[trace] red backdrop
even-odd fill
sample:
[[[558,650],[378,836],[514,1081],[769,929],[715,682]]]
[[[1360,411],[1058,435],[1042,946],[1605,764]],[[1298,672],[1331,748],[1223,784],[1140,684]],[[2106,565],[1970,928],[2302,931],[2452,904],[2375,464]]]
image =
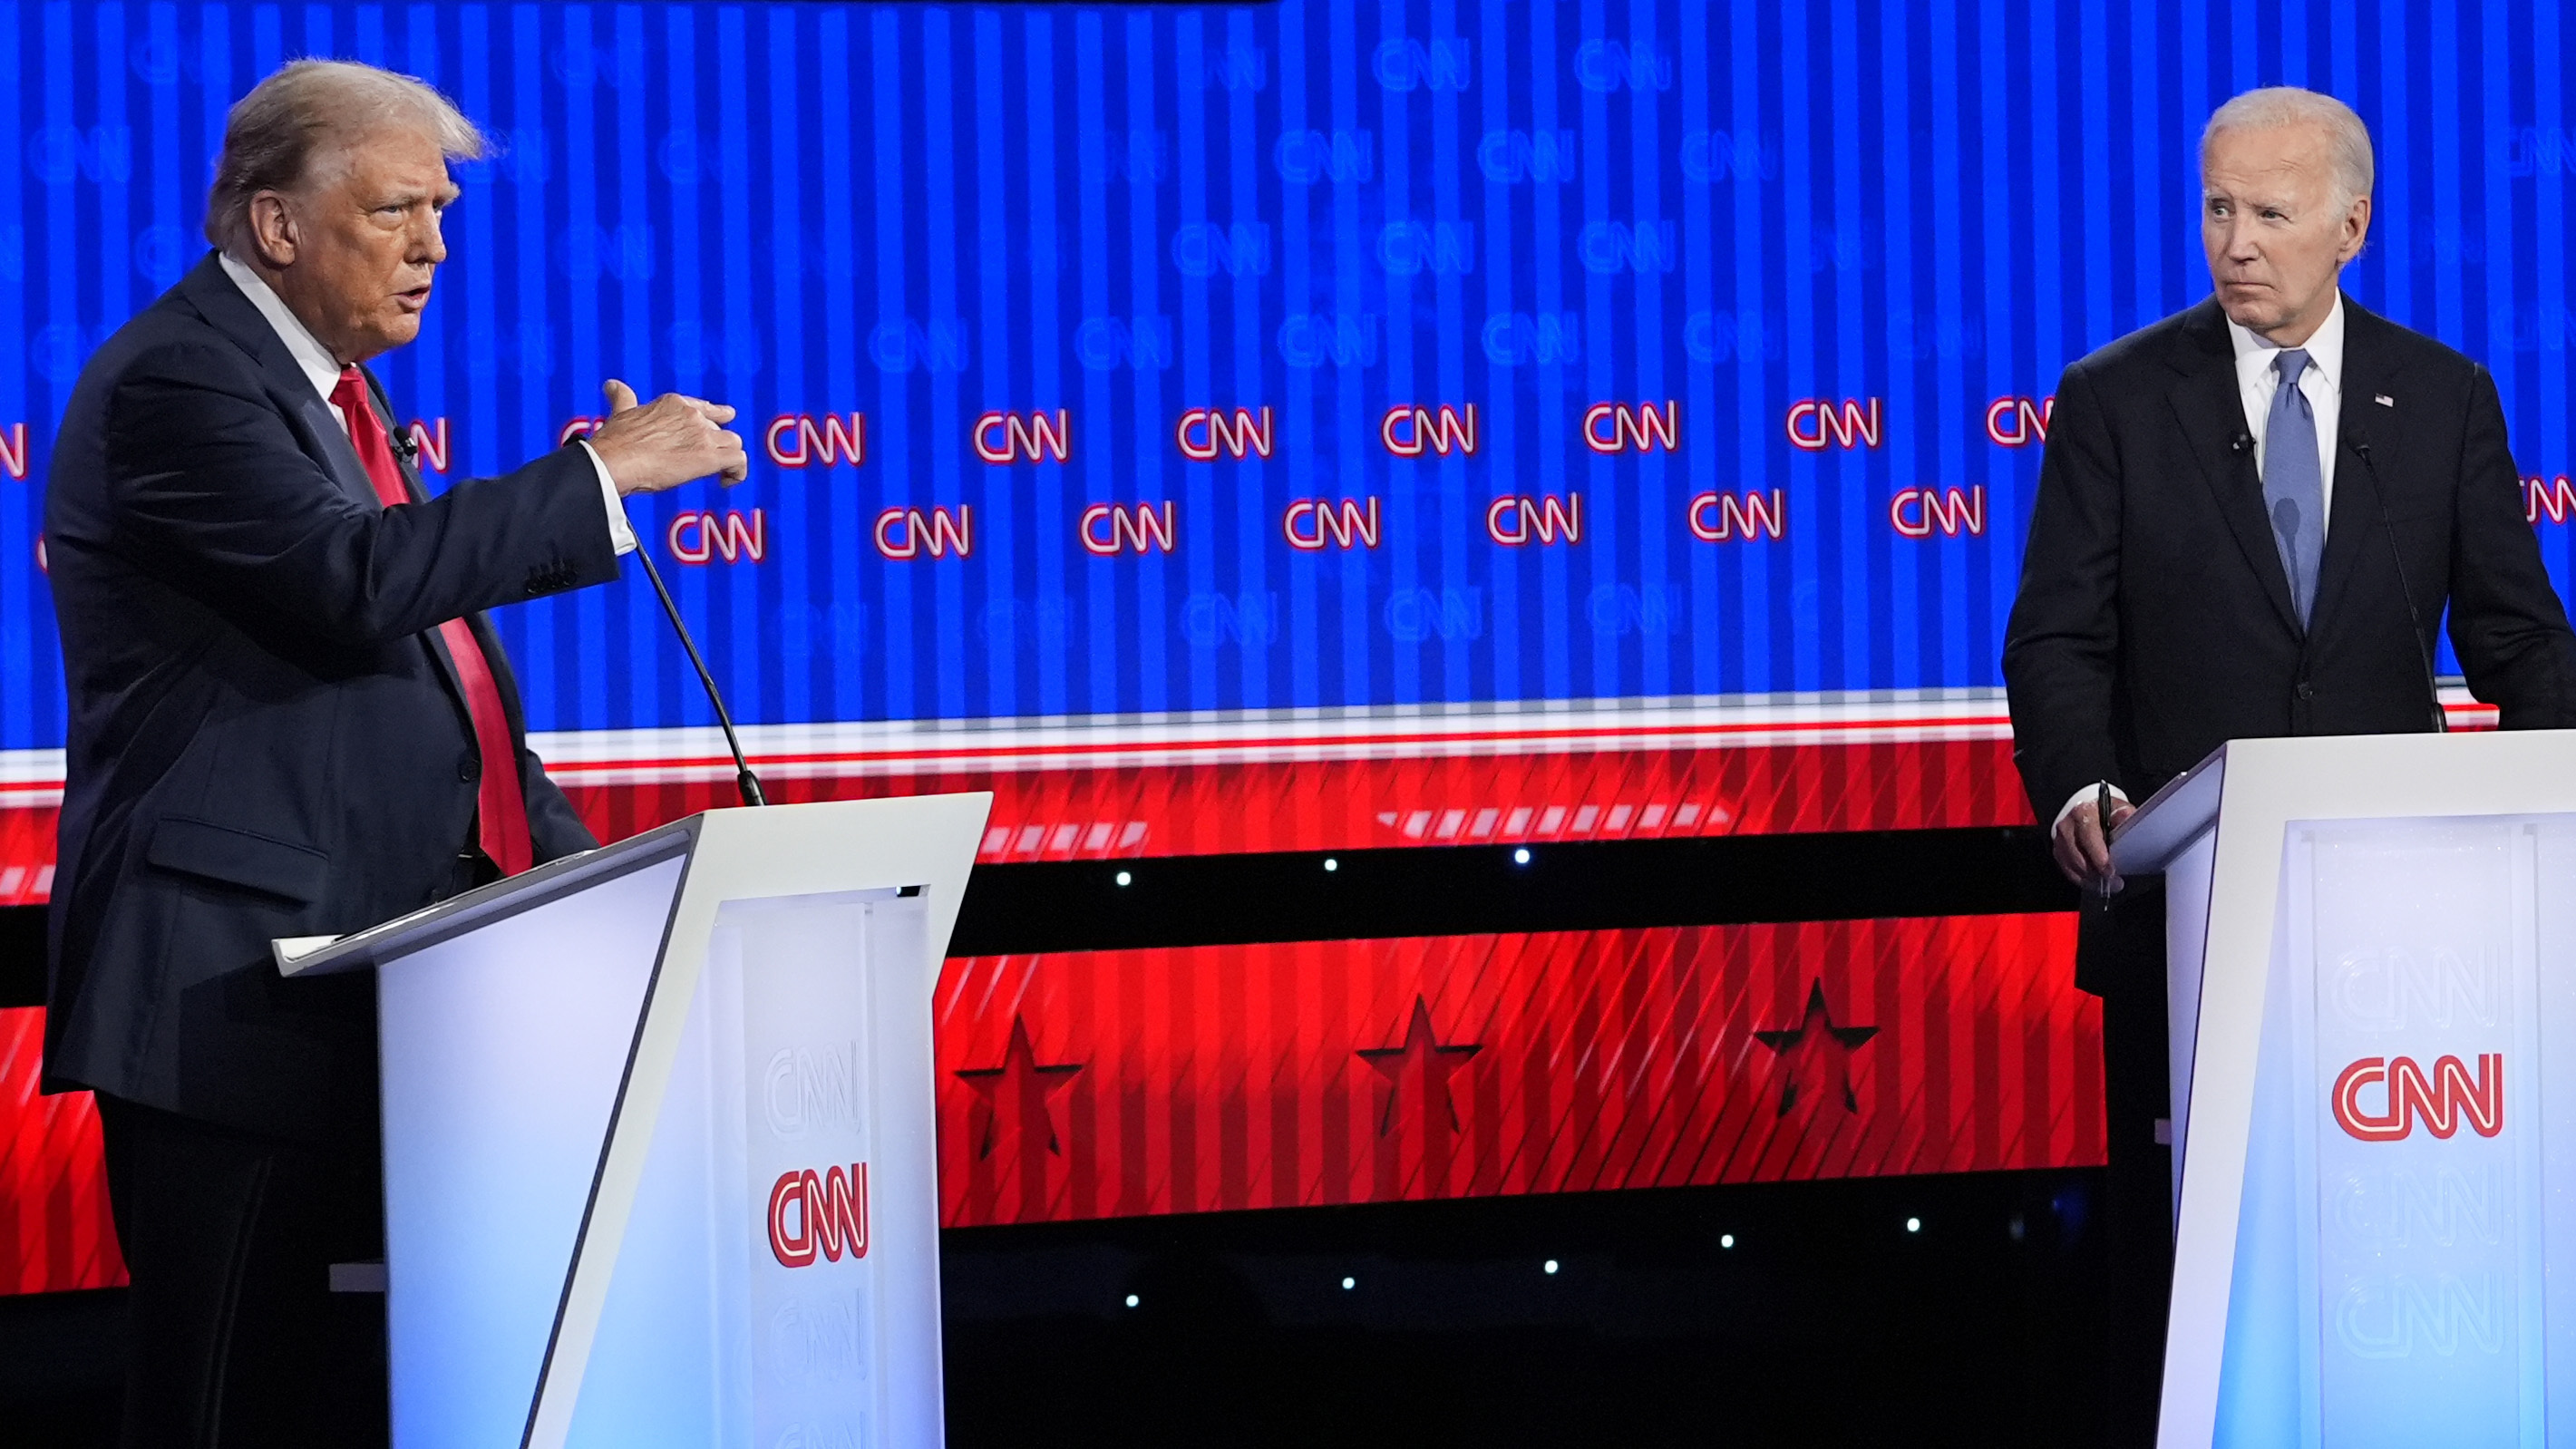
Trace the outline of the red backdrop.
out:
[[[2072,988],[2073,916],[2039,915],[1471,936],[951,959],[936,997],[944,1223],[962,1225],[1495,1194],[2099,1164],[2104,1155],[2098,1001]]]

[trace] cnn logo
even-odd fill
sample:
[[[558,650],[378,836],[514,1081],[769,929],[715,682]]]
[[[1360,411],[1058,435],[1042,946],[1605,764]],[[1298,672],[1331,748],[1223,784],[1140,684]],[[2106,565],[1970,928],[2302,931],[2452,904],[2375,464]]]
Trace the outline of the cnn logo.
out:
[[[2464,1119],[2477,1136],[2493,1138],[2503,1127],[2504,1075],[2501,1053],[2480,1054],[2474,1081],[2460,1058],[2448,1054],[2438,1059],[2430,1076],[2411,1058],[2366,1057],[2353,1062],[2338,1075],[2332,1093],[2331,1107],[2337,1124],[2349,1135],[2361,1141],[2397,1141],[2410,1136],[2419,1120],[2438,1139],[2451,1139]],[[2381,1111],[2366,1110],[2361,1094],[2373,1087],[2382,1088]]]
[[[819,1174],[811,1169],[787,1171],[777,1179],[770,1193],[766,1218],[768,1238],[775,1259],[786,1268],[812,1266],[818,1254],[828,1261],[865,1258],[869,1247],[868,1166],[858,1162],[847,1169],[836,1165]]]

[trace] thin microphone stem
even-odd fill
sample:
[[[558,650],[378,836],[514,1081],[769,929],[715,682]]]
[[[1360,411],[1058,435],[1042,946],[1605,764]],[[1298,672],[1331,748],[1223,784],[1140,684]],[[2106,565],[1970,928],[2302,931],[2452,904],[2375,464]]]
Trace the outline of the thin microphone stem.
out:
[[[2428,694],[2431,721],[2435,732],[2448,732],[2447,714],[2441,702],[2438,681],[2400,549],[2393,533],[2384,488],[2379,480],[2367,438],[2356,432],[2352,438],[2354,448],[2370,477],[2383,536],[2387,542],[2409,618],[2411,640],[2415,644]]]
[[[768,804],[759,781],[747,762],[728,712],[715,682],[678,610],[674,599],[658,572],[645,547],[639,546],[633,554],[642,565],[700,680],[713,709],[738,772],[736,782],[743,805],[762,806]]]

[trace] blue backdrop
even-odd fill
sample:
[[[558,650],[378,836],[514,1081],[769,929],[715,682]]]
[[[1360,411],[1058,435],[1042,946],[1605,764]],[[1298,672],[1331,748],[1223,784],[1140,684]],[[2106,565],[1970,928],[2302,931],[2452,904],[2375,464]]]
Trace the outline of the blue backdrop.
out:
[[[697,485],[634,508],[747,719],[785,722],[1991,685],[2039,454],[2036,425],[2063,363],[2206,293],[2195,223],[2195,138],[2215,103],[2256,83],[2305,83],[2351,100],[2375,131],[2381,166],[2374,236],[2346,283],[2367,304],[2483,359],[2500,383],[2526,475],[2568,469],[2569,36],[2553,5],[2093,3],[1293,3],[1235,6],[0,4],[0,749],[59,744],[63,704],[37,533],[50,432],[86,353],[198,258],[202,202],[227,105],[286,57],[354,56],[431,78],[496,137],[498,154],[469,168],[423,339],[379,365],[445,477],[503,470],[558,442],[611,374],[739,404],[758,461],[741,489]],[[539,729],[695,724],[707,717],[638,580],[498,612]],[[2568,494],[2546,484],[2536,507],[2551,568],[2569,579]]]

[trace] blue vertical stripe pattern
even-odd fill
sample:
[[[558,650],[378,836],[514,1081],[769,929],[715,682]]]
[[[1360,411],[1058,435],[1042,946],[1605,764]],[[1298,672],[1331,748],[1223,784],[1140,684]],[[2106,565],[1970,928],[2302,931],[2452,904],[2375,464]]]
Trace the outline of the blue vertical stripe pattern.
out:
[[[2191,166],[2207,109],[2247,85],[2316,84],[2355,104],[2381,147],[2374,237],[2345,280],[2359,300],[2486,363],[2502,391],[2545,558],[2563,588],[2576,565],[2568,406],[2571,32],[2553,5],[2412,0],[2264,8],[2196,0],[1292,0],[1245,6],[397,3],[0,0],[0,749],[60,745],[63,689],[38,534],[51,431],[88,352],[202,255],[199,213],[227,106],[287,57],[343,54],[418,72],[454,97],[494,140],[447,221],[451,256],[420,340],[379,364],[439,486],[556,448],[599,414],[605,377],[733,402],[754,459],[744,486],[698,485],[630,505],[745,719],[791,723],[1993,686],[2052,384],[2065,362],[2204,295]],[[495,612],[539,729],[699,725],[709,718],[638,580]]]

